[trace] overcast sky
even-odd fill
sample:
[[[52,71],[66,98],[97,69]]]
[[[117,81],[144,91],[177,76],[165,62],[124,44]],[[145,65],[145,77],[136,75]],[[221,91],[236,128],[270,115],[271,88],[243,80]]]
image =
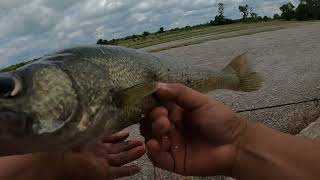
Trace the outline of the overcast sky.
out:
[[[233,19],[240,18],[241,15],[238,10],[239,5],[249,4],[261,16],[271,16],[275,13],[279,13],[279,6],[289,1],[297,4],[298,0],[189,0],[0,0],[0,68],[12,64],[41,56],[57,50],[78,45],[93,44],[100,38],[109,39],[121,37],[135,33],[137,34],[146,31],[152,32],[158,30],[160,26],[167,29],[208,22],[213,19],[217,12],[217,4],[222,1],[225,5],[225,16]]]

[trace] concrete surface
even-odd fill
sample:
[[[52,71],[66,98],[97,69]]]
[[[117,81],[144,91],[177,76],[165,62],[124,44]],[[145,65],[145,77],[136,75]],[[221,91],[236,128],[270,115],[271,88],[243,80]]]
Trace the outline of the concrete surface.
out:
[[[206,43],[172,49],[160,52],[160,53],[179,57],[181,61],[190,62],[197,65],[204,65],[212,67],[214,69],[220,69],[227,65],[233,58],[242,53],[247,51],[253,60],[255,68],[264,77],[265,85],[260,91],[251,93],[234,92],[225,90],[220,90],[209,93],[212,97],[221,101],[235,110],[242,110],[295,102],[316,98],[320,98],[320,22],[308,24],[303,26],[239,37],[206,42]],[[249,119],[263,123],[270,127],[292,134],[296,134],[320,117],[320,103],[318,107],[316,102],[305,103],[243,113],[241,114]],[[135,176],[126,179],[212,179],[210,178],[187,178],[178,176],[164,171],[156,170],[158,176],[154,177],[154,170],[152,165],[146,157],[136,162],[142,167],[142,172]],[[136,126],[132,126],[132,137],[140,137]]]
[[[298,136],[304,137],[312,140],[320,140],[320,117],[318,120],[312,123],[303,130],[302,130]]]
[[[158,52],[162,50],[168,50],[166,49],[181,47],[186,45],[195,44],[199,44],[204,42],[216,40],[226,38],[230,38],[240,36],[249,35],[261,32],[273,31],[275,30],[284,29],[292,27],[299,26],[303,25],[307,23],[313,23],[311,22],[296,22],[292,23],[288,24],[284,23],[282,24],[278,24],[267,26],[250,27],[243,29],[221,33],[213,32],[215,33],[206,34],[188,38],[173,41],[165,43],[155,45],[143,48],[142,49],[149,52]]]

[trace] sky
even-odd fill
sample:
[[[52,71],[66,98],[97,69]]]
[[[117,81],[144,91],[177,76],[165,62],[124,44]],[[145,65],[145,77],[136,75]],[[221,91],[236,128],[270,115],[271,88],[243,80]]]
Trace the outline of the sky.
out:
[[[272,17],[274,13],[280,13],[279,7],[289,1],[296,5],[299,0],[194,0],[0,0],[0,68],[35,58],[66,48],[82,45],[88,45],[95,44],[98,39],[109,39],[122,37],[134,34],[140,34],[144,31],[155,32],[161,27],[168,29],[190,25],[205,23],[213,19],[217,12],[217,5],[220,1],[225,4],[225,16],[228,18],[237,19],[241,17],[238,6],[247,4],[253,7],[254,11],[261,16],[268,16]]]

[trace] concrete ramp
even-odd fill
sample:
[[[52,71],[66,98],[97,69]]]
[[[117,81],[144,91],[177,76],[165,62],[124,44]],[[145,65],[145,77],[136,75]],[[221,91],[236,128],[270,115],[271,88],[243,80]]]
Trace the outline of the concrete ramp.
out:
[[[251,120],[260,122],[270,127],[287,133],[296,134],[302,131],[303,135],[308,137],[315,138],[319,137],[320,121],[315,122],[320,116],[320,106],[316,101],[312,101],[301,103],[296,103],[315,99],[320,97],[320,22],[306,23],[306,25],[291,28],[239,37],[216,40],[200,44],[172,49],[160,52],[160,54],[172,55],[179,58],[183,61],[190,62],[196,65],[202,65],[216,69],[220,69],[227,65],[232,59],[243,52],[248,51],[252,59],[256,70],[261,73],[265,80],[265,85],[259,92],[245,93],[222,90],[211,92],[210,96],[226,104],[236,111],[249,110],[240,114]],[[125,179],[154,179],[154,170],[152,165],[146,157],[136,162],[143,168],[141,173],[135,176]],[[178,176],[161,170],[157,170],[157,179],[186,179],[185,177]],[[132,137],[140,137],[136,126],[134,126]],[[189,177],[188,179],[214,179],[212,178],[203,178]],[[284,104],[291,104],[272,108],[264,108]],[[258,110],[252,110],[252,109],[262,108]]]

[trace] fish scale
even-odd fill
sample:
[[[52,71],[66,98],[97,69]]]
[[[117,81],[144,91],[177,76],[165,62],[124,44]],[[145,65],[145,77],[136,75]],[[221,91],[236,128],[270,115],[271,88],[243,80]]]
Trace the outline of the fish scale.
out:
[[[153,95],[156,89],[156,82],[181,83],[202,92],[206,92],[218,89],[226,89],[248,92],[258,90],[262,85],[262,81],[259,75],[252,70],[245,54],[238,56],[225,68],[219,71],[212,70],[206,67],[194,66],[170,57],[157,55],[118,46],[97,46],[90,46],[70,48],[44,57],[30,64],[8,73],[0,74],[0,142],[0,154],[13,153],[17,154],[41,151],[45,151],[49,149],[68,149],[93,140],[104,134],[110,134],[137,123],[142,119],[155,107],[160,104]],[[10,119],[5,119],[1,114],[10,114]],[[18,126],[9,122],[21,122]]]

